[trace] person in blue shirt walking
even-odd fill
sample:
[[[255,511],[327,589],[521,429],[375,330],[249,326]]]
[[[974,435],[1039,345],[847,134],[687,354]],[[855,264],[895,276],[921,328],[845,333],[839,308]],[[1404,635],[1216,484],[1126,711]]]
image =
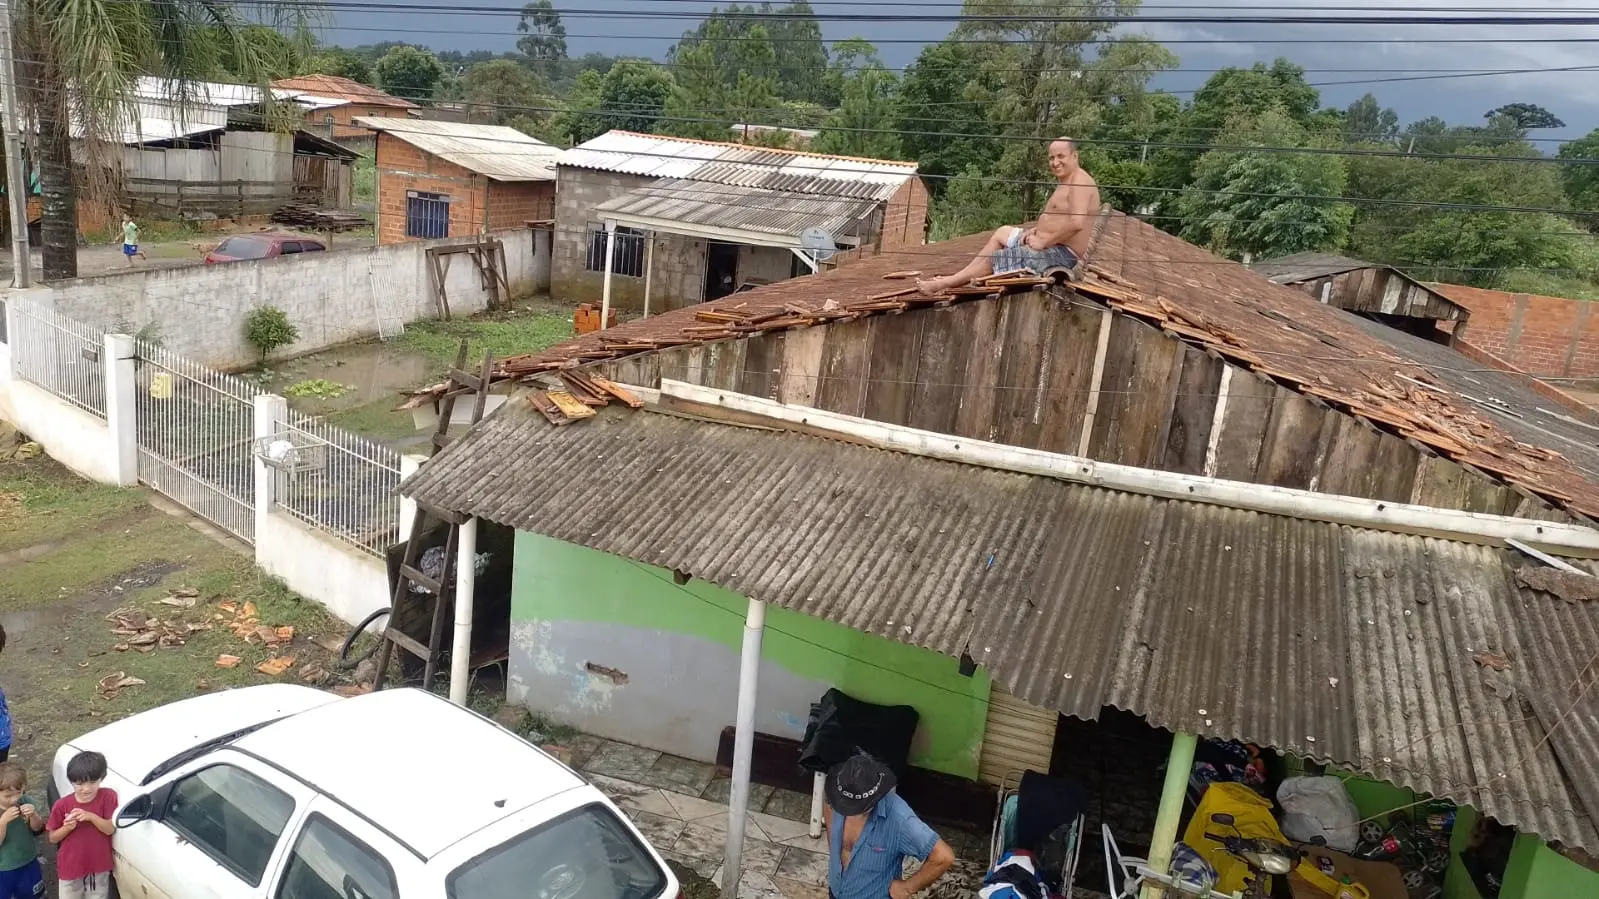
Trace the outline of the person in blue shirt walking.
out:
[[[13,739],[13,724],[5,691],[0,687],[0,764],[9,761],[9,754]],[[4,650],[6,643],[6,633],[3,627],[0,627],[0,653]]]
[[[865,753],[859,753],[833,767],[825,777],[829,850],[829,899],[909,899],[933,885],[955,862],[954,852],[910,807],[895,791],[896,778],[888,767]],[[922,864],[910,879],[903,876],[905,858],[916,858]]]

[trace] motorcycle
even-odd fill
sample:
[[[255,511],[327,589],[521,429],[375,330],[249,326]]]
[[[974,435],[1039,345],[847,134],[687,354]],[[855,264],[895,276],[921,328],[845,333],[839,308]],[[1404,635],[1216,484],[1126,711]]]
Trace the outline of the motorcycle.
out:
[[[1204,834],[1206,839],[1219,844],[1229,854],[1243,862],[1252,873],[1242,894],[1242,899],[1269,899],[1271,877],[1296,873],[1305,881],[1337,899],[1371,899],[1365,886],[1345,880],[1338,880],[1306,858],[1302,851],[1284,842],[1268,838],[1244,836],[1238,829],[1234,817],[1223,812],[1210,815],[1211,824],[1233,831],[1229,834],[1207,830]]]

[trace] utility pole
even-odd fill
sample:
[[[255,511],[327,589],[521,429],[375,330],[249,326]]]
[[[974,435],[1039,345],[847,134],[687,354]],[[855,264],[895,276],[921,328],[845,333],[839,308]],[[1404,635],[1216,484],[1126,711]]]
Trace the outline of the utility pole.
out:
[[[13,286],[19,288],[31,286],[31,267],[27,217],[26,174],[21,146],[19,105],[10,0],[0,0],[0,102],[3,106],[3,121],[0,126],[3,130],[7,196],[12,230]]]

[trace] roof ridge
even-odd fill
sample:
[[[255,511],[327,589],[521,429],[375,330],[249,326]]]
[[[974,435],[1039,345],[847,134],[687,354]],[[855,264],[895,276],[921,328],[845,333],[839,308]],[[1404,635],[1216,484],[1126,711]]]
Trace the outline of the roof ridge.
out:
[[[911,161],[821,153],[783,148],[773,148],[756,146],[729,141],[715,141],[666,135],[651,134],[622,129],[612,129],[609,133],[623,134],[643,138],[711,146],[720,146],[736,149],[746,149],[766,151],[796,156],[891,165],[907,167],[914,171],[919,169],[918,163]]]

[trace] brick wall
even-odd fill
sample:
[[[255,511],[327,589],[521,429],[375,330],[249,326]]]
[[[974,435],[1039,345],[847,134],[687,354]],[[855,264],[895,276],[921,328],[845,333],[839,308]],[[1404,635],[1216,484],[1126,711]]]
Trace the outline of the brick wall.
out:
[[[411,322],[437,317],[437,301],[425,254],[427,247],[471,242],[475,237],[422,242],[410,241],[372,248],[355,248],[234,263],[166,269],[139,269],[125,273],[48,284],[49,303],[63,314],[87,324],[138,328],[155,325],[169,349],[217,369],[239,369],[258,362],[258,354],[244,339],[244,322],[253,308],[272,305],[284,311],[299,331],[299,341],[282,351],[284,355],[304,353],[376,334],[379,308],[387,322]],[[545,254],[535,253],[535,231],[519,228],[490,234],[504,242],[508,280],[513,295],[528,295],[537,287]],[[474,266],[459,258],[446,271],[446,289],[452,314],[467,315],[485,310],[489,297]]]
[[[1463,342],[1504,360],[1516,368],[1535,375],[1582,378],[1599,378],[1599,314],[1593,314],[1593,303],[1564,298],[1504,292],[1457,285],[1436,284],[1431,287],[1471,312],[1462,336]]]
[[[379,134],[377,144],[376,164],[378,177],[377,199],[379,244],[386,244],[414,240],[406,235],[407,191],[415,191],[440,194],[450,198],[448,238],[478,234],[484,227],[487,179],[425,152],[389,134]]]
[[[305,118],[307,129],[313,133],[336,139],[354,137],[370,137],[374,132],[352,122],[357,116],[407,118],[406,109],[389,106],[363,105],[354,103],[330,108],[309,111]]]
[[[884,212],[882,236],[882,246],[884,250],[921,246],[925,241],[930,199],[925,183],[918,177],[907,181],[887,202]]]
[[[534,182],[491,182],[487,184],[486,201],[488,229],[493,230],[525,227],[527,222],[547,220],[553,218],[556,186],[554,181]]]

